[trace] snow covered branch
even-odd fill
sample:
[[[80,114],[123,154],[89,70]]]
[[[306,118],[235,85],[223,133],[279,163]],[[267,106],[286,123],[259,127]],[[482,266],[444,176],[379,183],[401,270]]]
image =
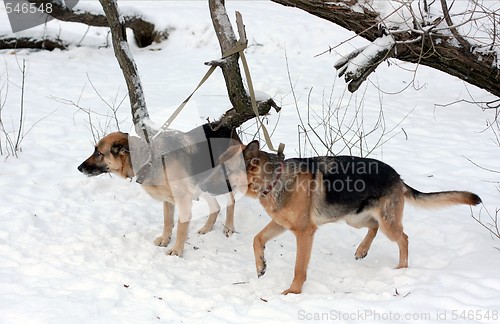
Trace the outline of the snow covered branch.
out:
[[[373,43],[370,47],[380,42],[381,30],[393,37],[395,44],[392,50],[387,52],[384,58],[392,57],[400,60],[428,66],[452,75],[500,97],[500,38],[498,16],[499,5],[481,0],[473,0],[457,2],[443,0],[435,2],[420,0],[396,0],[378,1],[344,0],[271,0],[277,3],[298,8],[325,19],[354,32]],[[367,67],[359,69],[362,76],[374,70],[379,61],[364,59]],[[360,59],[362,51],[356,50],[348,57]],[[344,67],[347,59],[343,58],[337,65]],[[348,88],[356,90],[355,83]],[[363,81],[361,76],[357,81]]]
[[[393,55],[392,51],[395,45],[395,43],[391,35],[385,35],[385,36],[378,38],[371,44],[363,48],[354,51],[348,56],[339,60],[334,66],[339,72],[339,78],[344,74],[344,78],[348,84],[348,90],[352,92],[356,91],[359,87],[366,79],[385,59]]]

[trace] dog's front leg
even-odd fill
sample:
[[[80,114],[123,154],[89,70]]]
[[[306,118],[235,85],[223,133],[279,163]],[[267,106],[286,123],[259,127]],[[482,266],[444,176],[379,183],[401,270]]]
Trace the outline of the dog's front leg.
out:
[[[176,201],[179,211],[179,217],[177,225],[177,235],[173,248],[167,251],[167,255],[178,256],[182,256],[184,248],[185,243],[187,239],[189,224],[191,219],[192,197],[191,195],[186,194]]]
[[[265,274],[266,268],[266,264],[264,254],[265,245],[268,241],[284,232],[285,228],[273,221],[271,221],[268,225],[255,236],[253,245],[257,272],[258,278]]]
[[[312,248],[313,238],[316,227],[311,226],[311,227],[304,229],[306,230],[294,231],[294,233],[296,236],[297,245],[296,260],[294,273],[294,277],[291,285],[291,287],[281,293],[285,295],[289,293],[300,294],[302,290],[302,287],[306,279],[307,275],[307,269],[310,258]]]
[[[167,246],[171,238],[173,228],[174,224],[174,215],[175,205],[171,203],[167,202],[163,202],[164,222],[163,231],[161,236],[157,237],[154,241],[155,245],[163,247]]]

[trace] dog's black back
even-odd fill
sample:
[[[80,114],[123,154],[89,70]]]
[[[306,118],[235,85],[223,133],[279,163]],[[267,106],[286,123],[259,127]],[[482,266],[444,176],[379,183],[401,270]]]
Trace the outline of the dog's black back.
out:
[[[400,176],[392,167],[380,161],[374,159],[349,156],[326,156],[324,157],[318,157],[289,159],[285,160],[287,167],[297,168],[299,172],[307,172],[312,174],[314,178],[321,174],[322,176],[322,183],[325,194],[325,199],[328,204],[343,206],[353,212],[360,213],[366,208],[369,207],[380,198],[386,195],[401,181]]]

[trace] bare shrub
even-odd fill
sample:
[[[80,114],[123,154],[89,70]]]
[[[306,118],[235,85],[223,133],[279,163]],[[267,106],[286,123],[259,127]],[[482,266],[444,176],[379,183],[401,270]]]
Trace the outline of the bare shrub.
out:
[[[100,112],[100,108],[93,109],[89,107],[84,107],[81,103],[82,94],[86,91],[87,84],[84,85],[76,101],[64,98],[56,97],[52,97],[52,99],[60,103],[76,107],[77,108],[75,115],[83,113],[86,117],[86,126],[89,130],[92,136],[94,143],[98,142],[100,138],[113,131],[121,131],[120,125],[125,121],[118,117],[118,110],[122,107],[123,103],[127,97],[127,93],[120,97],[121,90],[117,89],[116,93],[112,100],[106,100],[101,94],[101,93],[93,83],[89,75],[87,73],[87,79],[93,91],[104,104],[106,108],[104,112]]]
[[[312,107],[310,103],[313,92],[313,87],[309,91],[307,105],[307,111],[305,116],[297,100],[287,59],[286,65],[291,92],[299,120],[298,129],[298,156],[302,157],[311,153],[315,155],[338,155],[343,154],[367,157],[395,136],[405,131],[400,126],[409,115],[411,111],[400,121],[395,126],[389,127],[386,122],[383,109],[382,92],[379,91],[378,109],[376,118],[367,118],[365,107],[366,86],[362,94],[349,92],[345,87],[341,96],[334,98],[335,78],[329,92],[323,91],[321,108]],[[314,142],[318,142],[322,145],[318,146]]]
[[[19,114],[17,121],[13,118],[9,127],[6,123],[4,113],[7,108],[7,99],[9,92],[9,78],[7,69],[0,77],[0,155],[13,156],[17,158],[20,152],[22,151],[21,146],[27,132],[25,132],[25,114],[24,99],[26,75],[26,63],[23,58],[22,63],[19,67],[22,77],[20,88]]]
[[[472,210],[471,213],[471,217],[483,227],[494,237],[500,240],[500,223],[499,225],[500,208],[496,207],[494,212],[490,212],[486,207],[483,207],[476,216]],[[500,184],[497,188],[497,190],[500,194]],[[484,217],[483,210],[486,215],[488,217]]]

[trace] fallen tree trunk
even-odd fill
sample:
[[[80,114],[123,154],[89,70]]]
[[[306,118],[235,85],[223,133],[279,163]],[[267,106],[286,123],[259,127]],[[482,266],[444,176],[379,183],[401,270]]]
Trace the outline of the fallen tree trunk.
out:
[[[57,39],[48,39],[50,38],[43,39],[39,39],[31,37],[11,37],[1,38],[0,36],[0,50],[7,49],[27,48],[32,49],[48,50],[51,51],[55,49],[60,49],[62,50],[68,48],[69,44],[61,40]]]
[[[63,1],[47,0],[26,0],[36,5],[37,7],[46,8],[47,4],[51,5],[50,16],[58,20],[68,22],[80,23],[96,27],[108,27],[108,22],[105,14],[101,14],[73,8],[66,5]],[[137,46],[142,48],[150,45],[154,42],[160,42],[168,38],[170,29],[164,30],[156,30],[155,25],[138,13],[130,13],[122,16],[126,28],[130,28],[133,32],[135,42]],[[70,45],[62,41],[58,41],[42,39],[23,37],[16,38],[16,37],[9,36],[5,38],[0,38],[0,43],[4,46],[0,49],[29,48],[34,48],[51,50],[56,48],[65,49]]]
[[[45,5],[48,3],[52,3],[52,11],[50,15],[55,18],[62,21],[81,23],[91,26],[102,27],[108,27],[108,22],[105,15],[101,15],[80,10],[75,10],[68,8],[62,1],[44,0],[28,0],[29,2],[39,5]],[[126,14],[122,16],[126,27],[132,29],[136,43],[138,47],[145,47],[151,45],[156,40],[167,37],[166,31],[159,31],[155,30],[155,25],[145,19],[139,14]]]

